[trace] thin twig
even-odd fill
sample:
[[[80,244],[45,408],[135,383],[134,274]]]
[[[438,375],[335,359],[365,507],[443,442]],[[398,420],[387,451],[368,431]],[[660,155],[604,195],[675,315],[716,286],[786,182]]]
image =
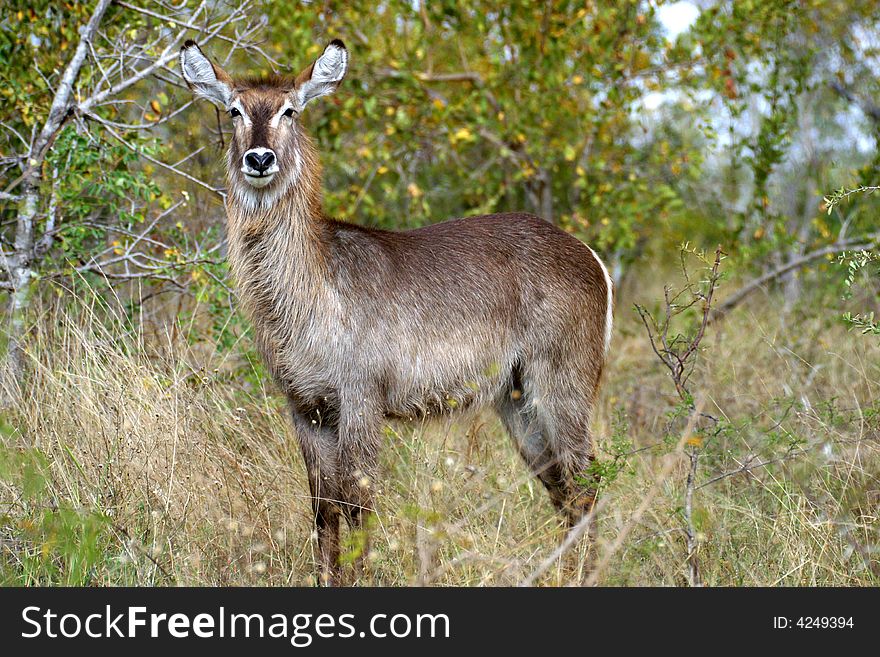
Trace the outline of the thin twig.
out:
[[[621,530],[608,550],[603,554],[602,558],[587,579],[586,585],[591,586],[595,585],[603,571],[623,544],[631,531],[639,522],[670,475],[678,460],[677,456],[681,456],[684,447],[691,438],[704,404],[704,399],[701,399],[696,406],[695,410],[690,416],[686,427],[673,452],[666,455],[664,464],[656,480],[626,525]]]

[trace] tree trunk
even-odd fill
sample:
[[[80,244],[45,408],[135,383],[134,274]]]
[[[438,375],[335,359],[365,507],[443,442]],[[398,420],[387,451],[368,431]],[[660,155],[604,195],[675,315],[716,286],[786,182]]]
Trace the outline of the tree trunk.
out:
[[[30,307],[36,262],[35,236],[37,216],[40,203],[42,169],[47,155],[73,109],[72,100],[74,86],[87,57],[90,44],[109,5],[112,0],[99,0],[88,23],[80,29],[80,40],[60,80],[44,125],[31,144],[21,179],[21,197],[16,225],[14,252],[5,259],[11,287],[9,334],[3,386],[7,394],[17,392],[24,376],[25,366],[23,346],[27,313]]]
[[[39,176],[37,174],[24,182],[24,193],[20,203],[15,242],[15,250],[8,262],[10,281],[12,288],[9,305],[9,322],[7,356],[5,371],[6,379],[4,389],[8,392],[13,391],[21,383],[25,369],[23,346],[25,330],[25,319],[30,306],[32,282],[34,275],[32,259],[34,251],[34,232],[39,196],[37,184]]]

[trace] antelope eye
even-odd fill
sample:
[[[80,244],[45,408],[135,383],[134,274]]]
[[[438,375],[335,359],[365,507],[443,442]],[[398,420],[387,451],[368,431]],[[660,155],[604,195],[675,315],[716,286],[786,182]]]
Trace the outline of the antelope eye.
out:
[[[241,113],[238,109],[233,107],[229,111],[229,115],[233,118],[240,117]]]
[[[282,115],[286,117],[293,117],[294,115],[294,110],[291,106],[284,111]]]

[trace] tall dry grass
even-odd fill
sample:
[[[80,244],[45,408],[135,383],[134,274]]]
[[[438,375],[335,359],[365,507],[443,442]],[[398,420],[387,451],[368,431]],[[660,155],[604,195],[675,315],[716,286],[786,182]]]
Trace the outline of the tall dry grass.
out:
[[[33,375],[16,404],[4,410],[4,467],[0,467],[0,570],[6,583],[170,585],[312,585],[315,552],[306,479],[282,400],[238,348],[223,354],[193,339],[193,326],[171,326],[156,337],[114,305],[87,296],[44,304],[27,346]],[[880,583],[877,548],[880,459],[878,455],[880,348],[878,341],[850,334],[820,313],[803,312],[782,325],[771,299],[759,300],[713,328],[694,380],[707,410],[730,424],[716,445],[705,445],[700,483],[722,474],[772,461],[698,488],[695,497],[703,578],[708,585],[863,585]],[[565,536],[541,486],[531,478],[494,418],[485,416],[425,426],[389,426],[367,570],[357,584],[503,585],[526,581]],[[606,461],[616,456],[626,466],[604,486],[598,520],[599,583],[609,585],[680,585],[686,583],[682,504],[686,464],[665,438],[674,394],[623,296],[595,431]],[[542,585],[564,585],[583,580],[590,551],[583,541],[535,580]],[[346,552],[353,557],[363,543],[350,536]]]

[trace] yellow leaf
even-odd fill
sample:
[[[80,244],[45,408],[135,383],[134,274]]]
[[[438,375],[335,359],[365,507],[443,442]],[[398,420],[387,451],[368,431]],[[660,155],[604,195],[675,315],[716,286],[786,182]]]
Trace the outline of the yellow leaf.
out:
[[[410,196],[414,198],[419,198],[423,193],[416,183],[412,182],[407,186],[407,190]]]

